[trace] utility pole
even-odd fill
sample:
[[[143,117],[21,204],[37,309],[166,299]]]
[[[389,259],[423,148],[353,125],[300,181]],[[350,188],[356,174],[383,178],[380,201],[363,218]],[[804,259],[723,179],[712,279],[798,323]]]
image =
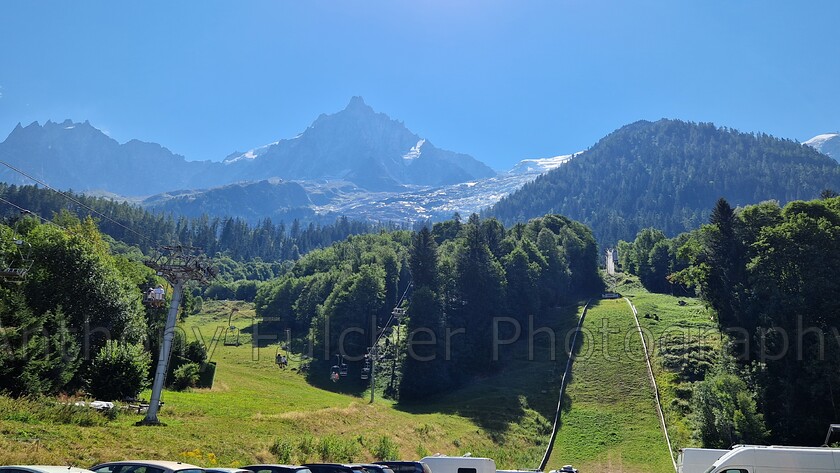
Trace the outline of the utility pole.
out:
[[[144,263],[155,270],[158,275],[164,277],[173,287],[173,294],[164,331],[149,405],[145,417],[138,425],[161,425],[157,417],[162,392],[169,363],[171,348],[174,337],[176,321],[185,283],[191,280],[196,280],[203,284],[208,284],[210,279],[216,276],[216,269],[212,267],[206,257],[196,248],[179,246],[162,246],[159,255],[154,259]]]

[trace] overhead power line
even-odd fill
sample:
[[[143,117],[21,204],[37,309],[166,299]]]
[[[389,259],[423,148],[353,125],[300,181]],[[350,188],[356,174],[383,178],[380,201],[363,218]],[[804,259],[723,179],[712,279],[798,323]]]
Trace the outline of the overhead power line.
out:
[[[70,201],[98,216],[118,226],[152,244],[157,243],[147,236],[129,227],[80,201],[68,194],[54,188],[45,182],[10,164],[4,161],[0,161],[0,163],[15,172],[54,192],[59,194]]]

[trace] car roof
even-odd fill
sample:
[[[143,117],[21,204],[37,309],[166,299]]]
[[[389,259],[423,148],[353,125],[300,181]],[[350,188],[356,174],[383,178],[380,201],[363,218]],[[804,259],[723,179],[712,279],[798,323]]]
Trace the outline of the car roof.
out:
[[[5,465],[0,467],[0,472],[4,469],[21,469],[35,472],[46,473],[91,473],[90,470],[75,467],[50,465]]]
[[[276,464],[253,464],[251,465],[243,466],[242,469],[249,469],[253,467],[276,468],[301,469],[306,469],[306,466],[300,465]]]
[[[128,460],[124,461],[105,462],[91,467],[91,469],[98,468],[108,465],[108,466],[117,465],[146,465],[176,471],[187,469],[196,469],[203,470],[202,467],[180,462],[153,460]]]

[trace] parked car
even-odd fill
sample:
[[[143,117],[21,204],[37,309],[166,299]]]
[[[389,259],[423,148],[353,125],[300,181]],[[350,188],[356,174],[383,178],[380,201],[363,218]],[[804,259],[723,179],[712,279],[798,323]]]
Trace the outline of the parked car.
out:
[[[202,467],[179,462],[167,461],[145,460],[131,460],[125,461],[108,462],[96,465],[90,468],[94,473],[206,473]]]
[[[309,463],[302,465],[309,469],[313,473],[358,473],[358,471],[355,471],[351,468],[345,465],[340,464],[328,463]],[[363,471],[362,473],[367,473]]]
[[[421,462],[426,463],[431,469],[433,473],[461,473],[466,471],[470,471],[474,473],[496,473],[497,469],[494,460],[487,458],[467,456],[449,456],[437,454],[422,458]]]
[[[394,473],[432,473],[432,472],[429,466],[422,462],[412,461],[378,461],[374,463],[378,465],[387,466],[392,469]]]
[[[243,469],[255,473],[312,473],[306,466],[278,464],[257,464],[253,465],[249,465],[241,467]]]
[[[0,466],[0,473],[92,473],[90,470],[67,466],[37,465],[10,465],[8,466]]]
[[[358,465],[353,465],[353,467],[358,466],[362,468],[369,473],[396,473],[391,468],[386,465],[374,464],[362,464]]]

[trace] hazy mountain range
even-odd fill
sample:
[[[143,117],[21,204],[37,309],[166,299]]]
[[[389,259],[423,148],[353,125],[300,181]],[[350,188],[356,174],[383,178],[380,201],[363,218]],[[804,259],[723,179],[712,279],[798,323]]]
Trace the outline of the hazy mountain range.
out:
[[[152,209],[193,216],[203,214],[241,216],[253,221],[266,217],[283,219],[332,214],[378,220],[409,220],[449,217],[455,212],[468,213],[482,209],[541,173],[565,163],[570,156],[523,160],[509,172],[499,173],[469,155],[443,150],[407,129],[404,124],[372,109],[359,97],[353,97],[346,108],[334,114],[323,114],[299,135],[246,151],[230,153],[222,162],[189,161],[158,144],[132,140],[122,145],[87,122],[33,123],[25,127],[18,125],[0,146],[0,159],[57,188],[128,199]],[[1,168],[0,180],[18,184],[34,184],[32,180],[6,168]]]
[[[601,238],[626,237],[642,226],[655,224],[670,232],[698,225],[716,197],[729,195],[737,205],[773,199],[809,198],[820,187],[840,188],[837,163],[825,155],[840,159],[840,134],[824,134],[802,143],[678,121],[639,122],[615,131],[585,152],[542,159],[525,159],[508,171],[499,173],[469,155],[443,150],[407,129],[404,124],[372,109],[359,97],[353,97],[345,109],[333,114],[322,114],[301,134],[242,152],[229,153],[222,162],[189,161],[160,145],[133,140],[120,144],[87,122],[71,122],[18,125],[0,146],[0,159],[57,188],[125,198],[146,207],[182,215],[240,216],[253,222],[268,217],[279,220],[340,216],[362,219],[410,221],[449,218],[455,213],[467,214],[489,208],[501,200],[490,212],[510,223],[551,212],[560,212],[594,225]],[[34,184],[31,180],[7,168],[0,168],[0,180],[18,184]]]

